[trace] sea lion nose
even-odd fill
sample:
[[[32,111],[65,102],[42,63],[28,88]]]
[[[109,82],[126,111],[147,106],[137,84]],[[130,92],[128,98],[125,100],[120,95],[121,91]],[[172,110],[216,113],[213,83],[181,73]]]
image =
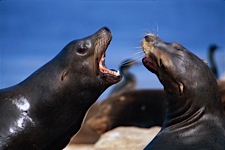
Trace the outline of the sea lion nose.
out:
[[[98,35],[101,37],[107,36],[111,36],[111,32],[109,28],[107,27],[103,27],[98,31]]]
[[[155,38],[152,37],[154,36],[148,35],[147,35],[143,38],[145,38],[145,40],[149,42],[153,42]]]
[[[103,27],[99,30],[103,33],[101,34],[107,33],[111,33],[110,29],[107,27]]]
[[[108,32],[111,32],[109,28],[107,27],[103,27],[102,30],[104,30]]]

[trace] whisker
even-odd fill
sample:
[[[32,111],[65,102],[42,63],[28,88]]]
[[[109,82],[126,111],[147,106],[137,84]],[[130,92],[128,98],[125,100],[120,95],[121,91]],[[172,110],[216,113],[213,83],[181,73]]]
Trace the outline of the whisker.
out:
[[[142,54],[144,52],[142,51],[137,51],[139,52],[135,52],[134,55]]]
[[[130,59],[132,60],[128,60],[122,63],[121,65],[125,66],[136,63],[134,61],[134,59]]]
[[[134,56],[142,54],[144,54],[143,49],[142,51],[142,46],[138,46],[135,48],[139,51],[137,51],[133,54]]]
[[[136,46],[138,47],[133,47],[137,49],[142,49],[142,46]]]
[[[128,60],[123,62],[121,65],[126,66],[126,65],[130,65],[134,63],[139,62],[141,58],[143,58],[145,55],[142,49],[142,46],[137,46],[133,48],[137,49],[137,51],[133,53],[132,57]]]
[[[159,36],[159,32],[160,30],[159,26],[155,21],[156,29],[156,36]]]
[[[139,61],[141,57],[142,58],[145,56],[143,52],[141,53],[142,52],[137,52],[140,54],[134,54],[132,58],[131,56],[131,59],[128,60],[123,62],[121,65],[125,66],[128,65],[133,64]]]
[[[146,35],[153,32],[149,32],[149,30],[146,30],[144,31],[145,35]]]
[[[153,34],[157,36],[159,35],[160,28],[159,27],[158,23],[157,22],[153,22],[151,25],[149,24],[146,25],[151,29],[143,31],[146,33],[144,34]]]

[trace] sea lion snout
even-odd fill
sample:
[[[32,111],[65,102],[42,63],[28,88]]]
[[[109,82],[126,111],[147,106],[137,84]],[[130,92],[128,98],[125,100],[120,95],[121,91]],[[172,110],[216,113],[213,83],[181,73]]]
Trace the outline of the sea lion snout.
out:
[[[100,37],[102,37],[110,35],[111,37],[111,32],[109,28],[105,27],[102,27],[101,30],[100,28],[98,32]]]
[[[146,41],[151,42],[154,40],[149,36],[147,34],[144,38]]]
[[[145,42],[150,42],[152,44],[158,41],[160,39],[158,37],[153,34],[148,34],[143,38],[147,41]]]
[[[99,30],[108,31],[106,32],[111,32],[109,28],[107,27],[103,27]]]

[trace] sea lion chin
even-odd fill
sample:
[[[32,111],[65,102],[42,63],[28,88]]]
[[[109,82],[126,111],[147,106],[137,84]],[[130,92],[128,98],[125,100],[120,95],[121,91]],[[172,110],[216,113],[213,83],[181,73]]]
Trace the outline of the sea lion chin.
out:
[[[70,140],[79,130],[84,117],[87,110],[108,87],[121,80],[121,75],[116,71],[107,69],[105,66],[105,52],[112,38],[109,28],[103,27],[94,34],[90,36],[81,39],[75,40],[66,45],[58,55],[39,69],[26,79],[17,85],[4,89],[0,89],[0,149],[48,149],[55,150],[62,149],[68,144]]]
[[[162,83],[167,94],[167,108],[166,113],[161,131],[157,135],[147,146],[144,150],[155,150],[192,149],[197,149],[212,150],[210,149],[224,150],[225,144],[225,119],[218,87],[215,76],[207,65],[202,60],[178,43],[166,43],[156,36],[152,34],[147,34],[142,42],[142,47],[146,56],[142,61],[144,65],[148,70],[157,75],[161,83]]]

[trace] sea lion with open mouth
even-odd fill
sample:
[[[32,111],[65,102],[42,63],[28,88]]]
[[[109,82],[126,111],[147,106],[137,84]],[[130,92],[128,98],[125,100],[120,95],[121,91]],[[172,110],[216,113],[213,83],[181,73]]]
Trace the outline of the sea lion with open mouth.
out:
[[[120,73],[116,71],[107,69],[104,63],[106,50],[111,40],[112,36],[110,30],[104,26],[94,34],[85,38],[72,41],[67,45],[62,50],[57,56],[20,83],[14,86],[0,90],[0,149],[8,150],[21,149],[36,149],[40,150],[44,149],[55,150],[63,149],[69,142],[73,135],[75,135],[79,130],[84,117],[87,110],[108,87],[120,81],[121,77]]]
[[[161,130],[157,135],[147,146],[144,150],[164,150],[185,149],[224,150],[225,146],[225,119],[218,87],[215,76],[207,65],[195,55],[179,44],[177,43],[168,43],[164,42],[153,34],[147,34],[142,42],[142,47],[146,57],[142,60],[144,65],[148,70],[157,75],[161,83],[162,83],[167,94],[167,109],[163,125]]]

